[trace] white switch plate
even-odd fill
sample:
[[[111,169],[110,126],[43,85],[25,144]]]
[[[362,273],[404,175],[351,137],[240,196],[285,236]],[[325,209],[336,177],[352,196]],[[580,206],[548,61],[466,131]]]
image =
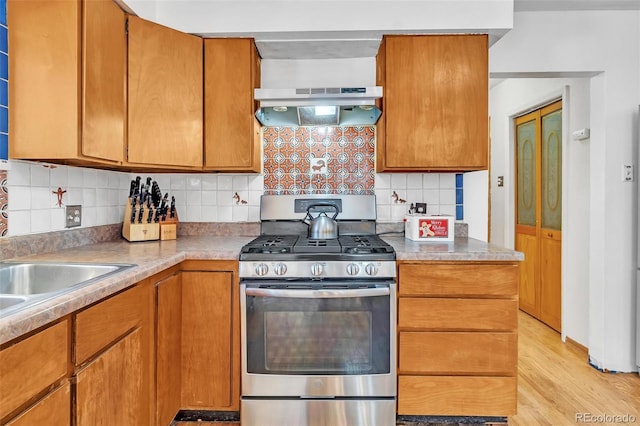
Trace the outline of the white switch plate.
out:
[[[634,169],[633,165],[623,165],[622,168],[622,180],[625,182],[632,182],[634,178]]]

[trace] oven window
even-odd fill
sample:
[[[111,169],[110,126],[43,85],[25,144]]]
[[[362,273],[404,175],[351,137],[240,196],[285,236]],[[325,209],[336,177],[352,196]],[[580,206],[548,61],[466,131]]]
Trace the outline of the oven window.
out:
[[[377,296],[357,298],[340,298],[314,299],[247,296],[246,330],[247,338],[247,365],[249,373],[266,374],[304,374],[331,375],[385,374],[390,372],[390,296]]]

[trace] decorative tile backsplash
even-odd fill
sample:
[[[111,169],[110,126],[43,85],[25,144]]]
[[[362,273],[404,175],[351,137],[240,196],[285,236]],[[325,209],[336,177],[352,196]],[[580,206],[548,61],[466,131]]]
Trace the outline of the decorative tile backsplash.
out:
[[[377,220],[381,222],[401,221],[408,212],[412,203],[427,203],[427,214],[454,216],[458,221],[463,219],[462,203],[457,203],[462,201],[462,174],[448,173],[380,173],[375,175],[375,189],[377,209]]]
[[[263,135],[264,187],[265,193],[276,194],[328,194],[333,193],[356,194],[373,194],[375,178],[375,127],[371,126],[357,127],[270,127],[264,129]]]
[[[3,170],[0,170],[0,236],[6,236],[8,233],[8,193],[7,176],[7,172]]]
[[[65,222],[64,212],[66,205],[82,205],[82,228],[94,226],[122,223],[131,179],[140,175],[144,182],[148,176],[157,181],[163,193],[167,192],[175,197],[177,211],[181,222],[258,222],[260,197],[264,186],[262,176],[253,174],[231,174],[131,173],[75,167],[34,162],[11,160],[11,170],[0,172],[6,176],[6,186],[11,195],[9,203],[3,201],[2,217],[8,219],[7,235],[12,236],[64,230]],[[58,206],[58,193],[62,193],[60,199],[62,206]]]
[[[409,173],[375,174],[373,145],[375,136],[371,127],[351,127],[327,132],[322,139],[319,127],[317,133],[304,132],[297,128],[276,130],[264,129],[271,146],[265,146],[264,159],[274,163],[265,167],[264,175],[253,174],[169,173],[139,173],[144,181],[148,176],[157,181],[163,193],[168,192],[175,197],[180,222],[203,223],[226,222],[259,222],[260,196],[265,192],[278,194],[318,192],[323,193],[376,193],[378,222],[400,222],[408,211],[411,203],[427,202],[427,213],[453,215],[459,220],[463,219],[462,181],[464,175],[451,173]],[[82,228],[122,223],[130,182],[139,174],[48,164],[44,163],[12,160],[8,171],[0,171],[1,190],[0,195],[0,235],[14,236],[65,230],[64,206],[77,204],[82,205]],[[307,133],[307,142],[294,140]],[[58,193],[63,206],[58,206]]]

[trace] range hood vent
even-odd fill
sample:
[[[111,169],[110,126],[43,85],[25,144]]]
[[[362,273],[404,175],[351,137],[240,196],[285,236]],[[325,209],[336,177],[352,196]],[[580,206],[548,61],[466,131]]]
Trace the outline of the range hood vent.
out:
[[[293,126],[341,126],[372,125],[376,123],[382,113],[375,105],[376,99],[382,98],[382,87],[377,87],[307,88],[285,89],[255,89],[254,94],[256,100],[260,102],[260,107],[256,113],[256,117],[264,127]]]

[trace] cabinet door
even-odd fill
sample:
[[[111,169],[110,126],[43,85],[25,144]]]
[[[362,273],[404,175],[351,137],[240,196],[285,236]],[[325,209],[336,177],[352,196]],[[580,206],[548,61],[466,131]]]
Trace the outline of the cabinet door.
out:
[[[71,425],[71,406],[70,385],[67,380],[62,386],[49,393],[39,401],[17,417],[7,423],[6,426],[24,426],[45,425],[58,426]]]
[[[195,167],[202,168],[203,142],[202,120],[203,108],[203,55],[202,38],[177,31],[134,16],[128,16],[128,162],[140,165],[157,165],[182,168]]]
[[[78,313],[75,320],[75,358],[77,385],[76,399],[78,424],[95,424],[96,419],[103,419],[105,425],[120,424],[134,425],[139,424],[149,425],[155,415],[154,383],[155,360],[153,322],[154,289],[149,281],[145,281],[119,294],[109,298]]]
[[[161,281],[156,284],[156,298],[157,302],[156,319],[156,396],[157,400],[156,411],[156,425],[169,425],[180,408],[181,400],[181,345],[182,303],[181,274],[177,273]]]
[[[81,5],[79,0],[60,1],[8,0],[7,5],[7,16],[11,34],[9,38],[9,83],[10,133],[9,158],[28,159],[56,159],[75,158],[78,154],[79,135],[80,63],[80,17]]]
[[[230,410],[234,402],[233,393],[233,375],[234,369],[232,365],[233,349],[231,337],[233,332],[232,327],[233,281],[231,272],[197,272],[185,271],[182,275],[182,409]]]
[[[76,389],[76,407],[77,425],[146,425],[150,424],[145,395],[148,391],[144,380],[146,364],[143,358],[144,336],[144,331],[138,328],[128,334],[91,362],[77,374]]]
[[[488,165],[488,43],[486,35],[430,35],[426,36],[387,36],[382,46],[383,54],[378,54],[378,61],[384,61],[384,65],[379,65],[378,70],[386,74],[377,81],[384,81],[384,134],[378,131],[378,171],[473,170],[486,169]]]
[[[69,321],[64,320],[0,351],[0,421],[10,413],[18,409],[27,402],[58,382],[68,374],[69,353]]]
[[[82,45],[83,63],[82,85],[84,92],[83,100],[82,151],[83,156],[122,162],[124,155],[124,142],[126,54],[125,13],[111,0],[84,0],[83,5],[83,41]]]
[[[254,88],[259,86],[260,79],[259,70],[259,60],[253,39],[205,39],[204,44],[205,66],[204,70],[205,112],[205,166],[208,170],[260,172],[261,168],[260,143],[260,129],[254,116],[256,109],[253,93]]]

